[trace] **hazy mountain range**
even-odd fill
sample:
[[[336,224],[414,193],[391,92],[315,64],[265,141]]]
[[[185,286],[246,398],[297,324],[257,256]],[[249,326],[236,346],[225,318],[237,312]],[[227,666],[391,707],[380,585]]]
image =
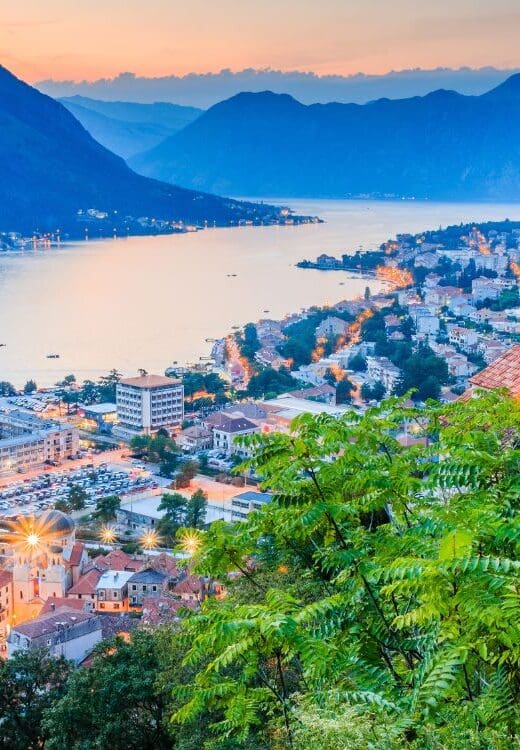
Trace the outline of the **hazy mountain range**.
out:
[[[71,97],[66,97],[59,100],[81,123],[96,140],[110,150],[126,159],[142,151],[153,147],[180,130],[199,116],[203,110],[169,103],[142,104],[130,102],[106,102],[76,95]]]
[[[271,93],[242,93],[212,107],[189,125],[153,149],[132,159],[130,165],[144,174],[192,188],[233,195],[310,197],[387,196],[447,200],[520,200],[520,73],[481,96],[466,96],[452,91],[438,90],[425,96],[398,100],[383,99],[363,105],[339,103],[304,105],[290,96]]]
[[[107,213],[108,228],[127,225],[126,216],[140,217],[145,216],[168,220],[183,220],[190,223],[215,222],[225,225],[239,220],[263,217],[273,213],[270,207],[244,203],[179,188],[137,175],[122,160],[95,141],[64,106],[21,81],[0,65],[0,163],[2,167],[0,186],[0,230],[34,231],[54,231],[58,229],[77,236],[84,230],[84,219],[78,220],[78,211],[93,208]]]
[[[77,95],[104,100],[119,100],[150,103],[159,101],[207,108],[242,91],[259,92],[268,90],[278,93],[288,93],[303,103],[329,102],[362,103],[383,97],[396,99],[423,95],[440,88],[451,89],[466,94],[478,95],[496,86],[519,69],[499,70],[489,66],[481,69],[462,68],[458,69],[440,68],[429,70],[411,70],[393,71],[383,75],[369,75],[362,73],[347,76],[333,75],[320,76],[311,72],[285,72],[268,69],[248,69],[237,72],[223,70],[217,73],[190,73],[184,76],[173,75],[150,78],[137,76],[132,73],[122,73],[115,78],[81,82],[45,80],[35,84],[40,90],[56,98]]]

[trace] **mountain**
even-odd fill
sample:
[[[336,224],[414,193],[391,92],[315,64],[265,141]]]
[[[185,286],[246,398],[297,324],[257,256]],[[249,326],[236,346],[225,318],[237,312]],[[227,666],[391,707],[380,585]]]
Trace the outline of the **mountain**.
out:
[[[520,200],[520,73],[491,91],[476,98],[441,89],[425,96],[399,100],[382,99],[363,105],[337,103],[304,105],[287,95],[243,93],[214,106],[181,131],[153,149],[132,159],[130,164],[141,173],[192,188],[248,196],[339,197],[351,196],[394,197],[447,200]]]
[[[320,75],[310,72],[250,68],[235,72],[228,69],[213,73],[189,73],[183,76],[171,75],[156,77],[145,77],[126,72],[111,78],[92,81],[43,80],[35,84],[40,90],[56,98],[78,94],[104,100],[124,99],[135,102],[147,102],[162,101],[207,108],[242,91],[259,92],[270,90],[276,93],[287,93],[307,104],[322,102],[364,103],[383,97],[395,99],[424,95],[434,90],[442,88],[470,95],[478,95],[496,86],[519,69],[503,70],[490,67],[475,69],[465,67],[457,69],[446,68],[401,70],[379,75],[359,73],[351,75]]]
[[[19,80],[4,68],[0,66],[0,231],[61,231],[78,237],[85,231],[86,211],[91,208],[107,214],[106,219],[98,218],[94,222],[96,232],[114,227],[133,232],[144,231],[137,217],[151,217],[168,221],[183,221],[190,223],[214,222],[223,226],[236,221],[269,219],[278,212],[273,207],[244,203],[175,187],[137,175],[122,160],[95,141],[64,106]]]
[[[142,104],[129,102],[107,102],[80,96],[64,97],[59,100],[98,142],[110,150],[126,159],[155,146],[193,121],[201,114],[202,110],[196,108],[167,103]]]

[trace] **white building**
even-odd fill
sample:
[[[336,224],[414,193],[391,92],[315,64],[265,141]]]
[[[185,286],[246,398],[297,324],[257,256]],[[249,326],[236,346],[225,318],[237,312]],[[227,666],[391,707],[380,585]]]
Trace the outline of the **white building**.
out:
[[[184,387],[180,380],[164,376],[152,375],[146,375],[137,377],[123,379],[117,384],[116,399],[118,418],[121,427],[135,433],[151,434],[162,428],[169,429],[179,426],[184,418]]]
[[[60,462],[77,454],[79,449],[79,432],[77,428],[71,425],[51,420],[40,419],[33,415],[17,410],[0,413],[0,476],[7,476],[17,472],[21,473],[35,468],[42,467],[45,463]]]
[[[107,612],[120,612],[128,609],[128,581],[134,575],[134,571],[107,570],[102,573],[96,586],[96,610]]]
[[[387,357],[369,356],[367,359],[367,375],[370,380],[382,382],[387,392],[391,393],[399,381],[401,376],[401,371]]]
[[[242,446],[238,445],[237,440],[241,437],[259,432],[259,427],[252,421],[244,417],[226,417],[222,419],[220,423],[213,428],[213,447],[229,455],[235,454],[246,455],[248,450]]]

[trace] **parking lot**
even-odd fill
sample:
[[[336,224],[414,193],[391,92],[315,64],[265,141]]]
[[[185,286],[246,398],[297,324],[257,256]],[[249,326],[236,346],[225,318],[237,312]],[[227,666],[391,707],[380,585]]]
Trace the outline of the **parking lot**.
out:
[[[42,473],[24,479],[0,489],[0,514],[5,517],[38,513],[54,506],[58,500],[66,500],[72,486],[80,486],[88,496],[85,507],[93,509],[100,498],[110,495],[117,495],[123,499],[159,487],[156,479],[140,468],[129,466],[126,470],[103,463],[96,465],[89,463],[78,468],[74,467]]]

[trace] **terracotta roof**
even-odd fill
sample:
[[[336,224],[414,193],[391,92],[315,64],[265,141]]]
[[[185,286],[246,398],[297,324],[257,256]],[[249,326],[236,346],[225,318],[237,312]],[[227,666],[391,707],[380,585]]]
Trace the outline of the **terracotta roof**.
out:
[[[80,611],[85,611],[85,601],[80,599],[60,597],[49,597],[46,601],[40,613],[40,616],[52,612],[63,609],[75,610]]]
[[[156,626],[177,620],[180,612],[187,609],[192,610],[198,609],[200,603],[193,601],[185,601],[173,599],[169,597],[156,597],[154,598],[147,598],[143,599],[143,607],[141,620],[141,624],[147,626]]]
[[[520,345],[516,345],[508,349],[508,350],[482,371],[474,375],[469,379],[472,386],[485,389],[506,388],[511,396],[520,396]]]
[[[125,570],[130,571],[139,571],[143,566],[145,560],[136,558],[126,553],[120,549],[116,549],[104,556],[103,563],[109,567],[107,569],[123,571]]]
[[[72,566],[77,566],[80,564],[81,560],[85,547],[83,543],[79,541],[76,541],[73,546],[70,556],[69,563]]]
[[[13,577],[12,571],[2,570],[0,570],[0,588],[7,586],[12,583]]]
[[[154,568],[171,577],[180,577],[181,572],[174,558],[170,555],[164,552],[163,552],[158,555],[152,557],[150,561],[150,567]]]
[[[121,384],[139,388],[151,388],[155,387],[176,385],[182,383],[179,379],[156,375],[144,375],[146,376],[141,376],[123,379],[119,381]]]
[[[95,594],[97,584],[101,575],[101,571],[95,568],[93,568],[79,579],[76,584],[69,589],[68,596],[79,595],[89,595]]]
[[[179,594],[188,593],[197,594],[201,592],[203,588],[203,582],[198,576],[189,575],[188,576],[176,584],[173,590],[174,593]]]

